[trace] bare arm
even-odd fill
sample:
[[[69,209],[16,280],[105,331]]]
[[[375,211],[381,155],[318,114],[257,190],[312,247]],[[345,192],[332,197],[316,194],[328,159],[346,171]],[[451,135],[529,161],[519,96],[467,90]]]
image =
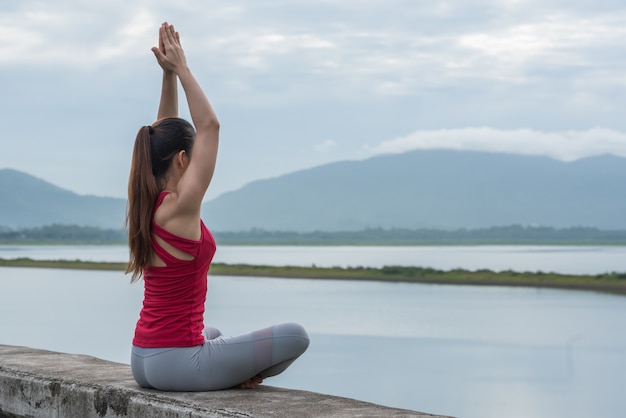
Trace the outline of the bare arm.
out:
[[[161,95],[157,118],[159,120],[166,118],[173,118],[178,117],[178,105],[177,82],[177,77],[175,72],[163,70],[163,75]]]
[[[178,194],[180,200],[190,205],[188,209],[193,211],[197,208],[198,213],[205,193],[212,179],[216,163],[219,139],[219,122],[212,107],[189,68],[186,67],[177,73],[185,92],[193,123],[196,129],[196,137],[193,147],[189,165],[179,183]]]
[[[175,212],[184,216],[199,217],[202,200],[212,178],[216,162],[219,138],[219,123],[214,111],[200,86],[187,65],[178,34],[171,25],[164,24],[161,28],[161,36],[163,40],[165,54],[157,48],[152,48],[161,66],[177,75],[185,92],[193,123],[196,129],[196,138],[194,143],[188,168],[180,179],[175,192],[176,208]]]
[[[178,117],[178,106],[177,77],[175,72],[164,67],[159,60],[159,63],[163,69],[162,87],[157,119],[158,120],[165,118]],[[166,55],[164,40],[162,35],[163,31],[159,30],[159,43],[158,50],[164,55]],[[180,40],[178,32],[174,32],[178,42],[180,45]]]

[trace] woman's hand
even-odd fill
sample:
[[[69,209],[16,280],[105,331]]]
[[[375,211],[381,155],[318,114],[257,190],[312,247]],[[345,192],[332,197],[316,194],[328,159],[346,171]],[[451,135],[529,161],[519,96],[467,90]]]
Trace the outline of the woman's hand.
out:
[[[175,31],[173,25],[169,25],[165,21],[160,28],[159,33],[159,47],[154,47],[151,49],[155,56],[159,65],[163,68],[164,71],[172,71],[176,73],[186,66],[186,59],[180,41],[179,33]]]

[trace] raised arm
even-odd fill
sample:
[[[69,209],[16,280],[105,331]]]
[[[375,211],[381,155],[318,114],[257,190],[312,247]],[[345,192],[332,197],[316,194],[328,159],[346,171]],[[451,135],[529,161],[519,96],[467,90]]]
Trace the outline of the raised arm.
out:
[[[157,117],[157,121],[166,118],[173,118],[178,117],[178,111],[177,78],[176,73],[169,71],[164,71],[163,75],[161,95]]]
[[[196,130],[196,138],[192,150],[189,164],[178,184],[175,192],[176,210],[179,214],[199,217],[202,200],[212,178],[216,162],[219,138],[219,123],[214,111],[200,86],[187,65],[185,56],[177,33],[171,25],[165,24],[160,28],[165,54],[158,48],[152,48],[159,63],[164,69],[170,70],[177,75],[185,92],[186,97],[194,126]]]
[[[157,120],[165,118],[178,117],[178,107],[177,78],[176,74],[173,70],[165,68],[162,63],[158,61],[163,69],[162,86],[159,107],[157,116]],[[166,55],[166,51],[162,34],[163,32],[160,28],[159,33],[159,43],[158,50],[164,55]],[[178,42],[180,45],[180,40],[178,32],[174,32]]]

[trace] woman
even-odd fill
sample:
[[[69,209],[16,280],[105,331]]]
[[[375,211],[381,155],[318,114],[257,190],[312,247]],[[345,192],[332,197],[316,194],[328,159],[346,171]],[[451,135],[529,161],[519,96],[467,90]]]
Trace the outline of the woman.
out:
[[[207,273],[216,248],[214,239],[200,218],[201,204],[214,172],[218,147],[219,123],[211,106],[187,65],[179,36],[172,25],[165,23],[160,27],[159,46],[151,49],[163,71],[162,90],[157,122],[139,129],[135,142],[129,181],[129,202],[127,220],[129,235],[130,257],[127,273],[131,273],[133,283],[143,274],[145,288],[143,305],[133,339],[131,366],[134,378],[141,387],[175,391],[195,391],[218,390],[232,387],[255,388],[267,377],[281,373],[307,349],[309,341],[306,331],[299,325],[292,323],[282,324],[236,337],[224,338],[216,328],[204,327],[203,319],[207,288]],[[178,117],[177,80],[182,84],[194,126]]]

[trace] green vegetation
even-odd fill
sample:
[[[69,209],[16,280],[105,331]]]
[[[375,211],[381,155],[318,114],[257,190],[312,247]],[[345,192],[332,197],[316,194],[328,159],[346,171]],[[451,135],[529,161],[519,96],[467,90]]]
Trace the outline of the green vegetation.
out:
[[[434,229],[388,229],[376,228],[357,231],[317,231],[311,232],[269,231],[258,229],[239,232],[224,232],[214,231],[214,236],[220,245],[413,245],[626,245],[626,230],[609,231],[586,227],[578,227],[561,229],[546,227],[526,227],[518,225],[507,226],[478,229],[440,230]],[[69,225],[54,224],[42,227],[18,230],[0,229],[0,244],[126,244],[126,231]]]
[[[444,284],[519,286],[576,289],[626,294],[626,273],[610,273],[598,275],[571,275],[536,272],[516,272],[512,271],[496,272],[488,270],[469,271],[460,269],[449,271],[444,271],[427,268],[395,266],[387,266],[380,268],[355,267],[347,268],[336,267],[326,268],[312,266],[306,267],[286,266],[282,267],[238,264],[234,265],[216,263],[211,266],[210,274],[214,275],[317,279],[364,280]],[[25,267],[101,270],[125,270],[125,263],[113,263],[70,261],[40,261],[23,258],[11,260],[0,259],[0,266]]]
[[[75,269],[86,270],[112,270],[114,271],[125,270],[127,263],[97,262],[74,260],[35,260],[28,258],[6,259],[0,258],[0,267],[18,267],[41,268]]]
[[[223,245],[626,245],[626,231],[609,231],[586,227],[575,227],[562,229],[547,227],[526,227],[518,225],[477,229],[442,230],[436,229],[408,229],[396,228],[390,229],[374,228],[357,231],[337,231],[333,232],[323,231],[305,232],[271,231],[257,229],[241,232],[214,232],[216,240]]]
[[[17,230],[0,229],[0,244],[125,244],[127,241],[126,233],[122,230],[109,229],[72,225],[53,224],[46,226]]]

